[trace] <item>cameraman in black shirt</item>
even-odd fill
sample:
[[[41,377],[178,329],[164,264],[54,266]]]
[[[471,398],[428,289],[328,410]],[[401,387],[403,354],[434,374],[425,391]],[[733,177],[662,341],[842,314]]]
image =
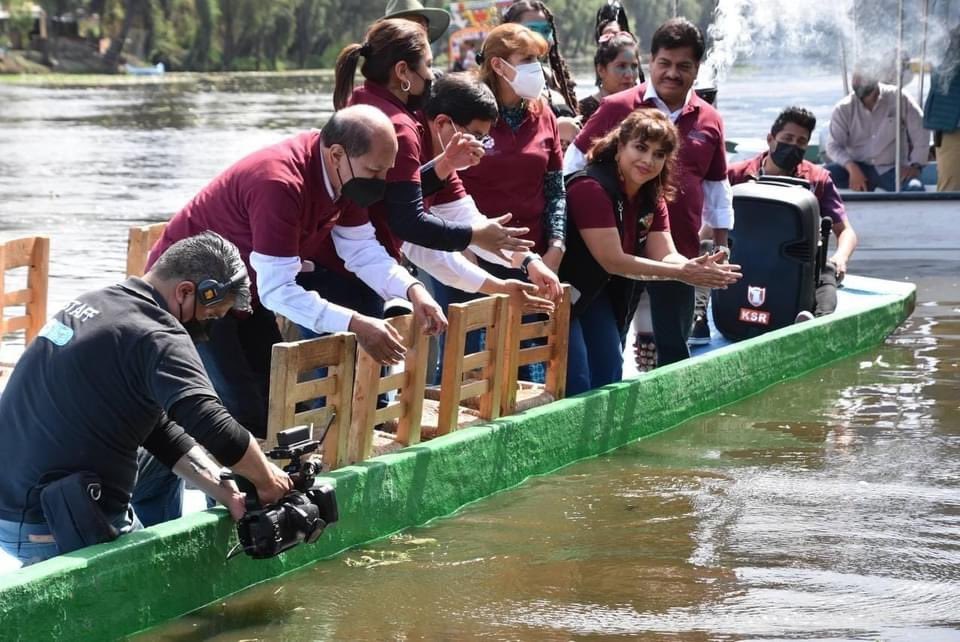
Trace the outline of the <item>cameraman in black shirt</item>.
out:
[[[129,502],[137,476],[137,452],[140,445],[182,477],[228,507],[234,520],[244,513],[243,495],[230,483],[220,481],[220,469],[196,443],[202,444],[217,460],[252,481],[264,503],[276,501],[292,488],[289,476],[266,460],[255,439],[227,413],[209,382],[191,337],[202,334],[205,322],[249,307],[249,281],[236,246],[209,231],[172,245],[145,276],[79,296],[56,314],[20,358],[0,401],[0,547],[28,564],[142,527]],[[68,521],[73,529],[60,529]],[[57,519],[68,512],[70,520]]]

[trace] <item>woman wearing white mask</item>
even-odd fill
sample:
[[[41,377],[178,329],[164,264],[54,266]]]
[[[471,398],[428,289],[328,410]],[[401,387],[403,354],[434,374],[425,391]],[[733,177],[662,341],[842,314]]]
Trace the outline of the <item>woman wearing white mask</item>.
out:
[[[538,60],[548,51],[547,42],[538,34],[517,23],[499,25],[489,33],[481,48],[479,76],[494,92],[501,116],[490,132],[492,144],[478,164],[459,173],[468,194],[473,197],[480,211],[490,218],[512,213],[511,225],[530,229],[524,238],[534,242],[533,251],[541,255],[547,266],[555,272],[565,251],[566,206],[562,172],[562,152],[556,117],[542,97],[545,80]]]

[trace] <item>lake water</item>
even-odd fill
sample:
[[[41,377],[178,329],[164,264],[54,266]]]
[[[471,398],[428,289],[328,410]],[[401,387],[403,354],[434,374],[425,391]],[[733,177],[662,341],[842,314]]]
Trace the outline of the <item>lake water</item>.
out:
[[[960,314],[960,256],[942,255],[890,260],[854,256],[852,271],[919,283],[919,308],[906,326],[882,346],[660,435],[472,505],[455,517],[326,562],[235,597],[142,636],[158,640],[317,639],[729,640],[752,639],[960,640]],[[0,86],[0,238],[43,233],[52,238],[50,312],[80,293],[121,279],[128,227],[167,219],[219,171],[248,152],[324,121],[331,108],[328,87],[313,77],[232,80],[213,86],[168,85],[70,89]],[[730,137],[762,137],[783,105],[808,105],[824,124],[842,89],[838,75],[799,68],[792,72],[739,71],[721,88],[720,103]]]

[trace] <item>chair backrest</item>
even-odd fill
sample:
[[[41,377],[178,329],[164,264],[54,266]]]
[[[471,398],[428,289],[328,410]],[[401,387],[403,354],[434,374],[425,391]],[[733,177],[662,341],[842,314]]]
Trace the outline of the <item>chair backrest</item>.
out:
[[[8,241],[0,245],[0,325],[0,345],[5,334],[22,330],[25,334],[24,345],[28,345],[36,337],[46,321],[47,308],[49,259],[49,239],[45,237],[27,237]],[[10,269],[27,267],[26,288],[7,292],[5,285],[6,272]],[[22,306],[24,312],[17,316],[6,316],[6,307]]]
[[[444,434],[456,429],[461,399],[479,397],[479,413],[482,419],[493,419],[499,416],[505,371],[504,364],[508,300],[506,295],[498,294],[461,304],[451,304],[448,309],[449,326],[447,330],[443,359],[443,371],[438,416],[438,434]],[[467,332],[485,328],[485,350],[464,356]],[[480,378],[464,382],[463,374],[480,370]]]
[[[501,415],[505,416],[515,412],[517,404],[518,370],[520,366],[546,362],[547,368],[544,389],[556,399],[564,397],[567,366],[571,307],[571,289],[569,285],[563,285],[561,300],[547,320],[523,322],[523,310],[513,304],[509,306],[506,337],[506,347],[504,389],[501,399]],[[531,339],[546,338],[548,344],[534,347],[521,348],[521,343]]]
[[[427,369],[428,339],[412,314],[386,320],[399,332],[407,350],[402,370],[385,376],[381,376],[381,365],[361,348],[358,352],[352,411],[352,422],[350,434],[350,462],[361,461],[370,457],[373,451],[374,426],[393,420],[397,420],[397,431],[395,441],[405,446],[419,443]],[[384,408],[377,409],[379,395],[397,389],[397,398]]]
[[[129,228],[126,271],[127,276],[144,276],[147,260],[150,250],[162,235],[167,224],[166,222],[149,225]]]
[[[266,447],[275,447],[277,432],[301,424],[312,423],[316,426],[315,438],[320,437],[320,430],[327,425],[332,412],[335,416],[324,443],[324,460],[332,469],[347,464],[347,442],[351,420],[351,406],[356,356],[356,337],[350,333],[338,333],[329,336],[294,342],[276,343],[272,350]],[[326,401],[323,407],[298,410],[297,404],[318,401],[321,397]],[[326,376],[316,377],[317,368],[327,368]]]

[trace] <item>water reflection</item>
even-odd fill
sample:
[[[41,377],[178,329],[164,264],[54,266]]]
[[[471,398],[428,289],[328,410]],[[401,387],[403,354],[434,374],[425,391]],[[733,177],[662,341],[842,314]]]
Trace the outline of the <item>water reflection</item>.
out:
[[[458,516],[346,555],[250,591],[142,637],[157,640],[262,638],[333,639],[739,640],[743,639],[894,640],[960,640],[960,394],[956,385],[960,358],[960,291],[954,262],[921,283],[941,301],[913,319],[882,348],[850,358],[670,431],[468,507]],[[908,265],[873,265],[880,274],[909,271]]]

